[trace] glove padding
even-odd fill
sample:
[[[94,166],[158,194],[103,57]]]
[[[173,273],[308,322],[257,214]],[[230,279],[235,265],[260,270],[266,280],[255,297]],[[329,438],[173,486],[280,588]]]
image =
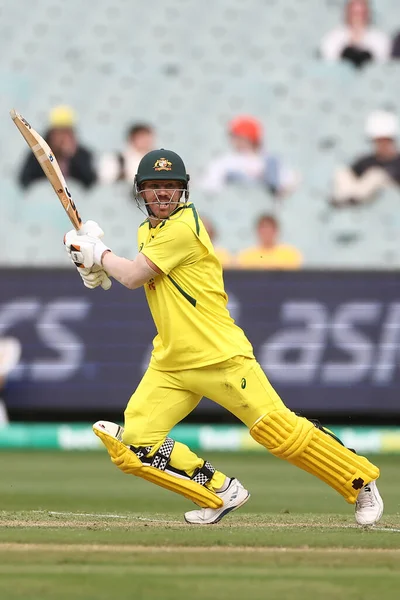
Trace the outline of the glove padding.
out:
[[[107,291],[111,286],[111,281],[108,277],[106,272],[99,265],[94,265],[91,269],[85,268],[81,268],[77,267],[78,272],[82,279],[85,286],[90,289],[93,289],[100,286]]]
[[[79,231],[71,230],[64,237],[64,244],[67,252],[72,261],[76,266],[85,286],[92,289],[101,285],[103,289],[108,290],[111,286],[111,281],[101,265],[101,259],[104,251],[110,250],[100,239],[105,234],[97,223],[90,220],[83,224]]]

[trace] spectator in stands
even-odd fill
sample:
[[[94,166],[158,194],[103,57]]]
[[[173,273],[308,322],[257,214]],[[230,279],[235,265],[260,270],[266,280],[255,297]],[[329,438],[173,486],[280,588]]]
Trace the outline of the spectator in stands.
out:
[[[373,143],[374,149],[373,153],[360,157],[349,167],[339,167],[336,171],[334,178],[334,184],[333,197],[331,201],[332,205],[339,207],[371,201],[381,189],[394,185],[400,185],[400,153],[396,143],[396,137],[398,133],[398,119],[392,112],[380,111],[374,111],[368,116],[366,124],[366,133]]]
[[[21,353],[21,347],[19,342],[16,338],[10,337],[0,338],[0,425],[8,422],[8,417],[3,395],[5,391],[6,383],[9,374],[15,367],[19,361]]]
[[[322,58],[329,61],[336,61],[343,60],[350,61],[355,67],[360,68],[370,61],[386,62],[389,58],[390,52],[390,37],[372,25],[371,12],[368,0],[349,0],[345,6],[344,23],[326,34],[322,40],[320,49]]]
[[[74,112],[70,106],[57,106],[50,112],[49,123],[49,128],[45,136],[47,142],[53,151],[56,158],[65,177],[69,180],[71,179],[77,181],[87,189],[94,185],[97,178],[93,162],[93,157],[91,151],[79,144],[75,128],[76,124],[76,117]],[[27,188],[33,183],[46,177],[41,167],[31,151],[29,151],[23,164],[20,172],[18,178],[20,184],[23,188]]]
[[[391,57],[395,59],[400,59],[400,31],[399,34],[398,32],[393,40],[391,52]]]
[[[233,258],[229,251],[215,244],[216,238],[217,237],[215,228],[212,222],[206,217],[202,216],[201,218],[207,232],[213,244],[215,253],[223,268],[230,268],[233,264]]]
[[[295,247],[279,243],[279,223],[275,217],[269,214],[260,216],[257,222],[256,229],[258,240],[258,246],[244,250],[238,254],[236,263],[240,268],[255,269],[289,269],[297,269],[301,267],[303,261],[301,253]]]
[[[120,181],[126,181],[133,184],[138,165],[143,156],[155,148],[155,135],[152,126],[144,123],[137,123],[128,128],[125,147],[121,152],[117,152],[106,154],[101,158],[99,166],[99,177],[101,182],[108,184]]]
[[[207,193],[214,194],[222,191],[226,185],[231,184],[259,185],[265,187],[274,197],[282,197],[293,191],[299,183],[299,177],[295,172],[285,166],[277,156],[269,154],[263,147],[263,132],[261,123],[256,119],[250,116],[238,116],[229,123],[228,128],[231,146],[231,151],[211,161],[207,169],[201,184],[202,189]]]

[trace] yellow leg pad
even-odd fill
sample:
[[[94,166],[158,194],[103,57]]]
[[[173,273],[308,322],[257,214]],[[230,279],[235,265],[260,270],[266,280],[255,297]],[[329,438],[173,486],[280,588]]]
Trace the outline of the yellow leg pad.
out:
[[[250,430],[252,437],[275,455],[316,476],[336,490],[350,503],[355,503],[362,486],[379,477],[379,469],[365,458],[355,454],[337,442],[330,436],[318,429],[307,419],[299,417],[288,409],[272,412],[260,418]]]
[[[94,433],[98,436],[106,447],[113,463],[124,472],[130,474],[141,477],[155,484],[182,495],[204,508],[219,508],[223,505],[221,498],[211,490],[193,481],[177,477],[151,466],[144,465],[134,452],[121,442],[104,431],[93,428]]]

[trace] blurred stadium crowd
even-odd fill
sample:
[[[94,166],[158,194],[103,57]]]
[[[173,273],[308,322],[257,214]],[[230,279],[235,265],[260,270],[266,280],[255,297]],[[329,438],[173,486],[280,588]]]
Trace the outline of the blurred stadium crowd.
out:
[[[0,157],[1,265],[49,265],[48,248],[52,248],[51,265],[68,265],[60,239],[70,225],[36,162],[7,118],[8,109],[15,107],[46,137],[61,166],[83,218],[97,220],[106,231],[107,241],[118,253],[131,257],[136,253],[136,227],[143,219],[132,198],[132,182],[140,157],[155,147],[171,148],[183,156],[191,176],[191,198],[204,219],[225,267],[296,269],[300,267],[339,268],[397,268],[400,264],[400,214],[399,210],[400,154],[397,144],[398,129],[397,106],[400,89],[400,19],[397,0],[222,0],[197,3],[179,0],[157,0],[146,6],[143,2],[99,0],[95,7],[75,0],[63,3],[52,0],[10,3],[0,0],[2,23],[0,70],[3,152]],[[24,29],[19,26],[21,3],[24,9]]]

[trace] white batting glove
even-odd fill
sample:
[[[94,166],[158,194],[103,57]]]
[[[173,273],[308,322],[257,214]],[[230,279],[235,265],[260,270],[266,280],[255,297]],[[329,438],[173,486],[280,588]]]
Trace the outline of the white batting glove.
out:
[[[90,268],[96,265],[102,266],[101,260],[104,252],[111,249],[97,237],[85,234],[78,234],[74,229],[65,234],[64,238],[64,242],[67,252],[77,267],[81,267]]]
[[[97,222],[90,220],[89,220],[84,223],[83,224],[79,230],[77,231],[78,235],[89,235],[93,237],[96,237],[101,238],[104,236],[104,232]]]
[[[92,290],[100,285],[106,290],[110,289],[112,283],[104,269],[97,265],[96,265],[89,269],[77,268],[82,278],[84,285]],[[87,220],[78,231],[78,235],[89,235],[95,237],[101,238],[104,236],[104,232],[97,222],[91,220]]]
[[[109,249],[100,239],[105,234],[97,223],[93,221],[86,221],[78,232],[74,230],[69,231],[64,237],[64,242],[65,248],[71,260],[76,266],[85,286],[92,289],[100,285],[107,291],[111,286],[111,281],[101,265],[101,260],[103,253]]]
[[[81,268],[76,267],[80,275],[85,286],[90,289],[94,289],[100,286],[107,290],[111,287],[111,281],[108,277],[106,272],[99,265],[94,265],[91,269]]]

